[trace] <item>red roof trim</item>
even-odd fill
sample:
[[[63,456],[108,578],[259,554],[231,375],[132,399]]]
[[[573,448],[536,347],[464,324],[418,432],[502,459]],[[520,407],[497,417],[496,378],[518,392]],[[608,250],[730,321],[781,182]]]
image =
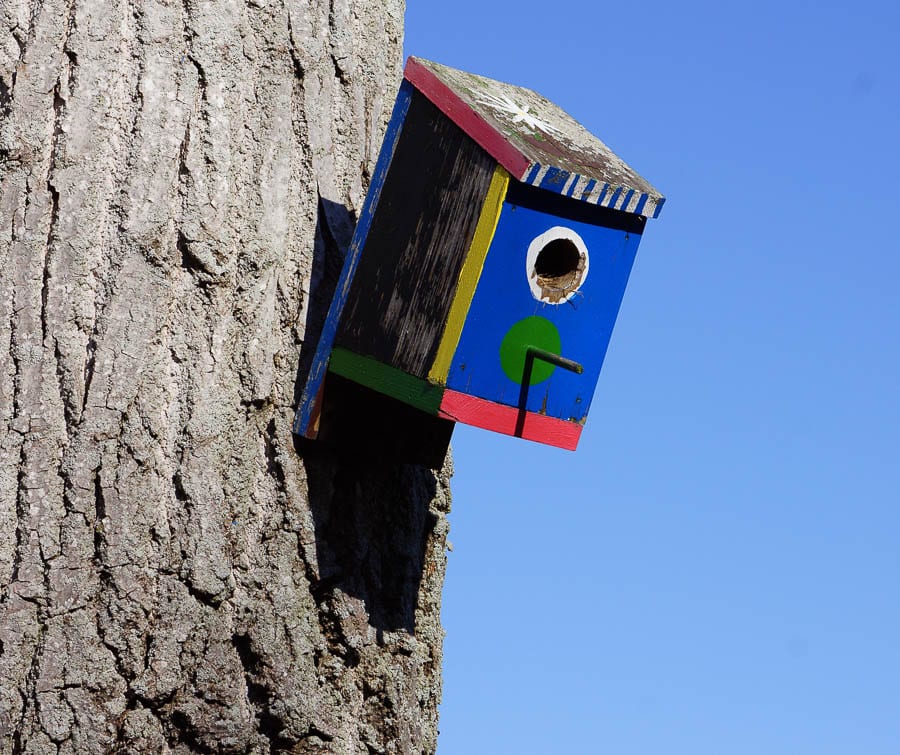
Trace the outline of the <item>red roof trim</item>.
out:
[[[515,178],[522,181],[532,163],[480,115],[473,110],[450,88],[433,73],[411,56],[407,60],[403,76],[489,154]]]

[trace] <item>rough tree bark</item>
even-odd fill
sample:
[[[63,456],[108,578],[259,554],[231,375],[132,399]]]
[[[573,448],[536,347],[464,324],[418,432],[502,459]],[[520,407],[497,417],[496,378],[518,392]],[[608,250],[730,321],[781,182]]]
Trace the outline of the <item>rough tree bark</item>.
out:
[[[403,0],[0,0],[0,559],[0,752],[67,753],[138,752],[430,752],[435,749],[442,635],[438,612],[443,575],[449,471],[349,459],[296,447],[290,433],[299,351],[317,316],[315,287],[322,298],[361,201],[399,79]]]

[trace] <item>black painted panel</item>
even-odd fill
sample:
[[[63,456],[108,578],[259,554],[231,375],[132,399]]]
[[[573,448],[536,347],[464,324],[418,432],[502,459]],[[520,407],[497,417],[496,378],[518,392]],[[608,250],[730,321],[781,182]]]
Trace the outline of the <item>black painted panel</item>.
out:
[[[624,231],[633,234],[642,235],[647,219],[641,216],[584,202],[516,181],[510,181],[506,198],[507,203],[582,222]]]
[[[495,161],[419,93],[415,91],[357,268],[335,344],[424,378],[433,362],[459,277],[495,167]]]

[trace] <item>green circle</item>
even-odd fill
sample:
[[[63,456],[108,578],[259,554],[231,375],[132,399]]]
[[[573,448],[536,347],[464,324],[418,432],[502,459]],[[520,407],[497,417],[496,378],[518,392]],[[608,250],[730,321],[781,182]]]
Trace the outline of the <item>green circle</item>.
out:
[[[537,316],[530,316],[515,323],[504,336],[499,352],[501,365],[506,375],[515,383],[522,384],[525,365],[526,350],[530,345],[559,355],[561,351],[561,342],[559,332],[554,324],[545,318]],[[548,379],[555,369],[554,365],[540,359],[533,359],[529,385],[534,385]]]

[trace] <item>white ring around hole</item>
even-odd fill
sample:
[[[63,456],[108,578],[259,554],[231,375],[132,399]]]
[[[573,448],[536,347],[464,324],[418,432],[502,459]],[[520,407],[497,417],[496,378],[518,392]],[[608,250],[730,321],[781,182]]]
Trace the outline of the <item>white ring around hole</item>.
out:
[[[562,304],[572,298],[582,286],[587,277],[589,270],[589,257],[588,250],[581,236],[575,230],[561,226],[554,226],[538,236],[530,243],[526,256],[526,277],[533,296],[536,300],[546,303]],[[543,295],[543,291],[538,283],[535,268],[538,256],[543,249],[553,241],[559,239],[571,241],[576,247],[584,263],[584,268],[578,286],[563,298],[556,302],[549,302]]]

